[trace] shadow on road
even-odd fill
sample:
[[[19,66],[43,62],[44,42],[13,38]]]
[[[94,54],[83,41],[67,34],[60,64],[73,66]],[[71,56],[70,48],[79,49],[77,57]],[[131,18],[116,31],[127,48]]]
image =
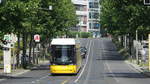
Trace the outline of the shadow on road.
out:
[[[29,79],[33,77],[18,77],[12,76],[0,75],[0,79]]]
[[[49,65],[41,65],[37,66],[31,69],[32,70],[49,70]]]
[[[107,77],[112,77],[125,78],[150,78],[150,77],[144,76],[143,74],[139,73],[106,73],[107,75]]]
[[[50,74],[50,76],[78,76],[75,74]]]

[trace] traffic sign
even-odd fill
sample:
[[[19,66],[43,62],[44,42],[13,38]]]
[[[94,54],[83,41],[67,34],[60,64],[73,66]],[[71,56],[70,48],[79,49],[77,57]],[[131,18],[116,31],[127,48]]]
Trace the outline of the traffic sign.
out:
[[[35,42],[40,42],[40,35],[36,34],[35,36],[34,34],[34,38]]]
[[[12,41],[11,40],[11,35],[4,35],[4,40],[8,42]]]

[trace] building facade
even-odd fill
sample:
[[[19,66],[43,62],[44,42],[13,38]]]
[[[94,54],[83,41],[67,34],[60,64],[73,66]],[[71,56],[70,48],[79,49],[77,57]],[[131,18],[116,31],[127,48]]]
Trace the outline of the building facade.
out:
[[[92,32],[94,38],[95,37],[99,37],[100,35],[100,28],[99,19],[100,11],[99,0],[72,0],[72,1],[76,8],[76,14],[78,18],[79,23],[76,25],[77,26],[73,28],[73,30],[81,32]]]
[[[95,37],[100,37],[100,22],[99,24],[100,16],[100,7],[99,0],[90,0],[88,1],[89,5],[88,4],[89,8],[88,6],[89,10],[88,8],[89,13],[89,17],[88,21],[89,23],[89,27],[88,32],[92,32],[94,38]]]
[[[88,0],[72,0],[72,1],[75,6],[76,10],[76,14],[79,22],[78,23],[76,26],[76,28],[75,26],[73,30],[81,32],[88,32],[88,27],[89,29],[88,25],[89,27],[88,23],[89,25],[88,20]]]

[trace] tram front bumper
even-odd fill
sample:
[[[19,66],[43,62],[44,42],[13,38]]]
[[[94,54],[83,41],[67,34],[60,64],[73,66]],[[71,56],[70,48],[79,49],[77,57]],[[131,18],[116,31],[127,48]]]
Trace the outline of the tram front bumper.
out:
[[[54,74],[72,74],[77,73],[77,66],[75,65],[50,65],[50,72]]]

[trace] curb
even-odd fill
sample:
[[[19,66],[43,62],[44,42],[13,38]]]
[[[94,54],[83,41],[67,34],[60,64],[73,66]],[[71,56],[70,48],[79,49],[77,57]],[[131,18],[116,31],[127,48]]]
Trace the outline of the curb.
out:
[[[28,72],[32,70],[24,70],[24,71],[13,75],[13,74],[10,76],[18,76]]]
[[[32,70],[25,70],[19,73],[7,75],[8,76],[18,76],[28,72]],[[2,78],[1,80],[0,78],[0,82],[8,79],[6,78]]]
[[[9,76],[18,76],[28,72],[33,70],[34,69],[38,67],[38,65],[37,65],[33,66],[34,67],[27,69],[29,70],[23,70],[22,72],[18,73],[14,73],[13,75],[13,73],[6,75]],[[2,78],[1,80],[0,78],[0,82],[5,81],[3,80],[7,80],[7,78]],[[46,63],[48,62],[44,63],[42,64],[48,64]],[[40,65],[42,65],[41,63]]]
[[[128,61],[125,61],[125,63],[126,63],[137,71],[147,76],[148,77],[150,77],[150,72],[144,71],[144,69],[143,69],[136,64],[134,64]]]

